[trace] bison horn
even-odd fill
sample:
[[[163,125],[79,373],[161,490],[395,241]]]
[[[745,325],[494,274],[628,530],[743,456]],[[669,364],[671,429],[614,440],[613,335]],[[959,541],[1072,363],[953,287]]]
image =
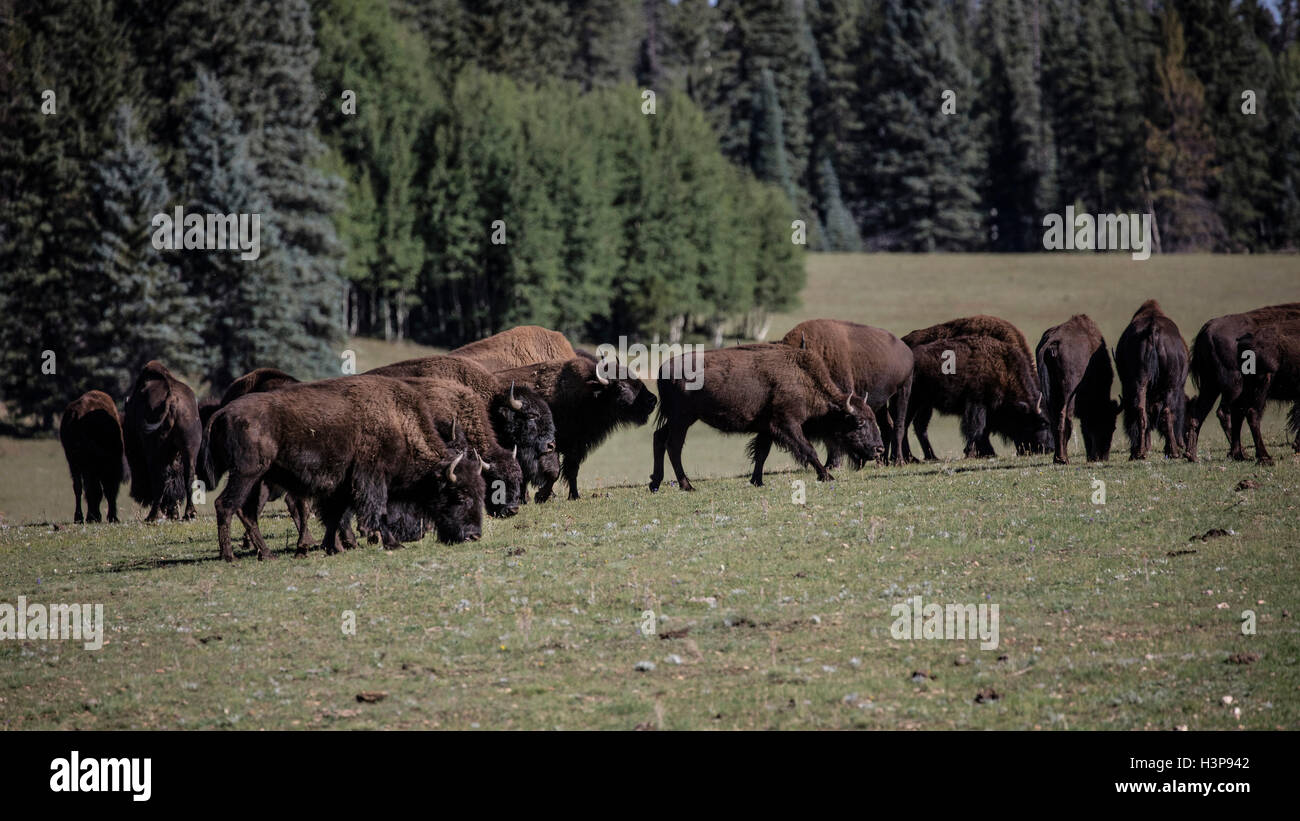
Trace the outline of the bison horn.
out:
[[[455,470],[460,461],[464,458],[464,452],[460,452],[453,460],[449,466],[447,472],[447,478],[450,483],[454,484],[458,481],[455,476]]]
[[[514,393],[515,382],[512,379],[509,396],[509,403],[513,410],[518,411],[522,410],[523,406],[522,402],[516,399]]]
[[[479,455],[476,449],[473,452],[476,458],[479,463],[479,472],[482,473],[490,468],[490,464],[485,462],[480,454]]]
[[[453,423],[451,431],[451,437],[453,440],[456,438],[458,417],[454,415],[453,419]]]
[[[1037,400],[1036,407],[1036,413],[1041,414],[1041,406],[1042,396],[1040,392]]]
[[[801,331],[801,342],[800,349],[807,349],[806,337],[806,333]]]
[[[609,379],[601,374],[599,368],[597,370],[596,377],[601,385],[609,385],[610,383]]]
[[[517,459],[517,452],[518,448],[516,444],[512,450],[512,459]]]
[[[854,412],[852,407],[851,402],[854,392],[850,391],[845,405],[847,413],[853,414]]]

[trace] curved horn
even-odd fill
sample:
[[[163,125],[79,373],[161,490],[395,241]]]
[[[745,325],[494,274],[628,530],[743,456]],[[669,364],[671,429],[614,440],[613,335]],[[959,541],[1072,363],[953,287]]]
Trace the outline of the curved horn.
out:
[[[509,395],[509,403],[513,410],[518,411],[522,410],[523,406],[522,402],[516,399],[514,393],[515,383],[512,379]]]
[[[454,415],[453,418],[453,423],[451,431],[451,439],[456,439],[458,417]]]
[[[854,415],[854,412],[851,405],[851,401],[853,396],[853,391],[851,390],[846,401],[845,407],[847,412]]]
[[[516,443],[512,451],[512,459],[516,459],[517,461],[517,453],[518,447]]]
[[[465,453],[461,451],[453,460],[449,466],[447,472],[447,478],[450,483],[454,484],[458,481],[455,476],[455,470],[460,461],[464,458]]]
[[[482,473],[486,470],[491,467],[489,463],[486,463],[481,455],[474,448],[473,452],[479,464],[479,472]]]
[[[801,331],[801,343],[800,348],[807,350],[806,336],[805,332]]]
[[[610,380],[601,374],[598,367],[596,374],[597,379],[601,385],[610,385]]]

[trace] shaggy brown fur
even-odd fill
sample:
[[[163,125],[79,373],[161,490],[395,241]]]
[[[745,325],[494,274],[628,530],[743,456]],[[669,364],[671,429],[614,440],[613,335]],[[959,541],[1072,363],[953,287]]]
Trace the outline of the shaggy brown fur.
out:
[[[499,444],[489,418],[487,406],[476,392],[458,382],[446,379],[407,377],[403,381],[416,388],[424,399],[426,409],[439,423],[438,430],[444,441],[450,441],[455,437],[457,429],[463,430],[467,442],[486,462],[484,476],[487,487],[486,507],[490,515],[497,517],[514,516],[518,511],[522,489],[522,473],[514,455]]]
[[[1191,348],[1190,375],[1199,395],[1188,402],[1185,436],[1188,460],[1197,460],[1200,427],[1218,399],[1219,403],[1216,413],[1229,445],[1229,458],[1245,459],[1241,436],[1243,414],[1232,412],[1242,389],[1241,361],[1233,358],[1237,353],[1237,339],[1262,327],[1289,320],[1300,319],[1300,302],[1263,307],[1242,313],[1222,316],[1205,323],[1196,336]]]
[[[725,433],[757,433],[749,448],[754,464],[751,483],[761,487],[763,466],[774,442],[791,453],[800,464],[813,466],[820,482],[834,478],[818,459],[808,437],[834,441],[857,466],[876,458],[884,450],[874,415],[859,395],[852,396],[836,385],[819,354],[778,343],[739,346],[705,352],[702,361],[682,363],[671,360],[661,365],[658,384],[662,399],[654,439],[654,459],[649,488],[656,492],[663,479],[663,456],[667,450],[681,490],[693,490],[680,459],[687,430],[697,419]],[[699,373],[699,387],[692,391],[680,374]],[[689,351],[680,358],[700,356]]]
[[[958,318],[922,329],[915,330],[903,337],[902,341],[912,348],[943,338],[962,336],[982,336],[989,337],[1019,348],[1029,360],[1033,368],[1033,355],[1023,333],[1011,323],[1003,319],[989,315],[975,315],[970,317]]]
[[[118,523],[117,494],[127,472],[123,441],[123,433],[116,405],[110,395],[94,389],[70,403],[63,413],[59,431],[59,436],[73,481],[75,504],[74,522],[101,522],[100,497],[107,499],[107,522]],[[83,491],[86,499],[86,514],[83,520],[82,499]]]
[[[1119,339],[1114,355],[1121,386],[1121,398],[1126,429],[1130,442],[1130,459],[1144,460],[1150,450],[1151,428],[1158,428],[1166,440],[1165,455],[1172,457],[1181,456],[1184,445],[1184,427],[1187,398],[1185,388],[1188,371],[1188,349],[1176,324],[1162,311],[1156,300],[1147,300],[1137,311]]]
[[[1087,462],[1108,460],[1120,404],[1110,397],[1114,375],[1108,348],[1099,328],[1088,316],[1080,314],[1044,332],[1036,349],[1038,370],[1044,408],[1051,423],[1055,447],[1054,462],[1068,465],[1068,444],[1072,434],[1071,416],[1080,418]]]
[[[484,488],[480,463],[450,450],[439,433],[440,421],[433,413],[424,390],[402,380],[372,375],[338,378],[245,395],[216,413],[210,422],[211,451],[216,479],[229,470],[230,480],[216,502],[220,555],[229,562],[235,558],[230,542],[230,517],[236,514],[250,533],[262,559],[272,556],[255,522],[244,513],[248,496],[262,482],[275,484],[300,497],[314,499],[326,529],[323,541],[329,551],[337,544],[342,518],[352,510],[365,530],[385,530],[398,518],[431,519],[441,540],[453,542],[479,538]]]
[[[373,369],[366,373],[398,377],[423,377],[447,379],[469,387],[488,406],[493,428],[502,447],[509,449],[518,446],[518,460],[525,483],[540,487],[548,482],[553,484],[559,475],[559,462],[554,421],[550,410],[545,401],[530,387],[503,382],[474,361],[457,356],[443,355],[408,360]],[[527,496],[525,492],[520,499],[526,503]]]
[[[518,326],[451,351],[450,355],[471,359],[489,371],[494,372],[554,360],[568,360],[578,355],[563,334],[538,326]]]
[[[499,380],[532,388],[548,403],[555,423],[557,444],[561,459],[561,473],[569,489],[569,499],[578,499],[578,469],[586,457],[616,429],[625,425],[645,425],[658,401],[641,380],[631,377],[601,379],[595,358],[580,355],[566,360],[557,360],[496,372]],[[535,500],[540,502],[550,499],[554,482],[546,482],[537,492]]]
[[[1289,415],[1290,430],[1295,437],[1293,450],[1300,453],[1300,320],[1271,322],[1241,337],[1238,341],[1237,362],[1243,362],[1242,353],[1254,351],[1255,364],[1254,373],[1242,374],[1242,391],[1233,410],[1233,415],[1244,414],[1255,443],[1256,458],[1262,464],[1270,465],[1274,462],[1266,449],[1260,426],[1265,404],[1270,400],[1290,401],[1294,403]]]
[[[894,464],[902,464],[903,426],[894,422],[905,418],[912,385],[913,357],[910,348],[890,332],[874,327],[834,319],[815,319],[798,324],[781,340],[784,344],[809,350],[821,356],[837,386],[843,391],[865,396],[876,417],[886,449],[886,458]],[[828,441],[826,467],[832,469],[840,465],[840,455],[834,443]]]
[[[927,435],[929,421],[934,411],[961,416],[966,458],[996,455],[989,438],[993,432],[1013,440],[1019,453],[1037,447],[1050,447],[1051,440],[1048,423],[1039,406],[1041,395],[1029,357],[1022,352],[1019,345],[981,335],[939,339],[914,347],[915,373],[907,423],[913,427],[926,459],[937,459]],[[951,373],[944,373],[945,351],[953,351]]]
[[[192,519],[196,515],[190,489],[196,474],[196,463],[202,439],[202,430],[197,402],[192,389],[174,377],[158,360],[148,362],[138,376],[124,409],[124,447],[131,473],[130,494],[137,502],[151,506],[145,521],[156,521],[164,510],[169,517],[175,518],[181,498],[185,500],[184,519]]]

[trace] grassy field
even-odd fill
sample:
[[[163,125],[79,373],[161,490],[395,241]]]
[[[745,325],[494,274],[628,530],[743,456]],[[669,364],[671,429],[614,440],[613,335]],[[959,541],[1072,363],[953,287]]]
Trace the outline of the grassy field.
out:
[[[1300,461],[1289,454],[1280,411],[1272,408],[1265,424],[1276,467],[1226,462],[1217,423],[1202,438],[1205,461],[1051,465],[1049,457],[959,461],[955,421],[940,419],[931,432],[944,463],[838,472],[838,482],[818,485],[807,472],[773,475],[763,490],[745,484],[744,440],[692,428],[684,458],[693,478],[715,477],[693,494],[643,489],[650,465],[649,429],[621,432],[583,467],[587,500],[527,506],[515,519],[488,522],[482,542],[448,547],[429,540],[390,553],[374,547],[336,557],[292,561],[291,527],[278,505],[266,528],[282,559],[218,562],[210,497],[199,522],[145,526],[133,504],[123,526],[71,526],[71,489],[57,441],[0,439],[0,601],[103,603],[107,641],[101,651],[57,641],[0,641],[0,728],[344,727],[543,728],[1300,728],[1300,633],[1297,629]],[[1157,297],[1189,338],[1211,315],[1300,298],[1300,259],[1293,257],[1153,257],[1149,262],[1067,255],[1012,256],[813,256],[803,308],[772,323],[775,335],[803,317],[837,315],[899,332],[974,312],[994,313],[1014,321],[1031,339],[1076,311],[1094,316],[1112,345],[1137,303]],[[919,594],[926,604],[998,604],[1000,646],[983,651],[976,640],[902,640],[891,636],[891,607]],[[356,340],[359,370],[423,352]],[[638,631],[645,610],[657,613],[656,638]],[[792,501],[793,480],[806,482],[806,505]],[[1256,634],[1240,630],[1245,610],[1256,613]],[[1106,504],[1093,504],[1097,479],[1105,483]]]

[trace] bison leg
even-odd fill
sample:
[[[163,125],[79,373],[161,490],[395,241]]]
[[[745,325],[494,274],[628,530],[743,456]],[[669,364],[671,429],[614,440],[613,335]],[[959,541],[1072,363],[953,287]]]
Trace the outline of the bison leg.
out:
[[[766,434],[758,434],[751,443],[753,459],[753,470],[750,483],[758,488],[763,486],[762,476],[763,472],[763,467],[772,447],[772,438]]]
[[[74,522],[79,524],[84,522],[84,518],[82,504],[83,489],[84,489],[82,476],[80,472],[73,470],[72,477],[74,487],[75,505]]]
[[[1182,454],[1180,443],[1175,427],[1175,413],[1171,404],[1165,403],[1161,411],[1161,417],[1163,425],[1163,432],[1166,438],[1165,454],[1169,458],[1179,458]]]
[[[928,426],[932,417],[933,409],[927,405],[917,409],[912,424],[913,431],[922,449],[924,460],[936,460],[937,457],[928,438]],[[905,440],[904,445],[906,450],[907,444]]]
[[[667,441],[668,455],[674,470],[680,489],[686,491],[694,491],[693,486],[687,476],[682,463],[682,452],[689,425],[678,425],[670,426]]]
[[[182,520],[192,520],[197,517],[194,501],[193,485],[195,480],[195,454],[191,452],[182,456],[181,462],[183,473],[183,491],[185,495],[186,502]]]
[[[1251,434],[1254,440],[1256,459],[1260,465],[1271,465],[1275,462],[1267,452],[1260,425],[1262,414],[1262,409],[1257,402],[1247,409],[1245,413],[1245,420],[1249,425]]]
[[[1068,408],[1062,407],[1057,413],[1056,423],[1054,433],[1056,439],[1054,457],[1053,461],[1058,464],[1068,464],[1068,445],[1072,432]],[[1091,460],[1091,446],[1086,440],[1085,434],[1085,446]]]
[[[105,499],[107,503],[107,520],[110,524],[119,522],[117,511],[117,498],[118,488],[116,484],[105,481],[102,486]]]
[[[833,481],[834,477],[818,459],[816,451],[805,437],[800,426],[787,421],[782,424],[774,424],[771,433],[773,439],[779,444],[788,449],[793,457],[802,465],[811,465],[815,470],[819,481]]]
[[[232,563],[235,557],[230,541],[230,518],[238,510],[242,522],[244,520],[243,507],[251,493],[259,484],[259,477],[252,477],[232,473],[225,488],[214,503],[217,518],[219,546],[221,558]],[[248,529],[249,525],[246,521],[244,528]]]
[[[1242,426],[1245,419],[1245,415],[1236,404],[1230,409],[1230,445],[1229,458],[1243,462],[1246,458],[1242,438]]]
[[[87,507],[86,516],[87,522],[94,523],[101,522],[100,506],[102,495],[102,487],[97,476],[90,476],[83,479]]]
[[[569,489],[568,498],[575,501],[581,497],[578,491],[578,475],[583,456],[574,452],[569,452],[562,455],[561,473]]]
[[[297,550],[305,553],[314,546],[309,529],[309,518],[306,501],[293,494],[286,494],[285,501],[291,519],[298,533]]]
[[[652,471],[650,478],[649,488],[651,492],[657,492],[662,482],[664,471],[663,463],[668,433],[668,429],[665,425],[657,428],[654,432],[652,438],[652,450],[653,454]]]
[[[987,424],[987,411],[984,406],[977,403],[971,402],[964,409],[961,424],[961,430],[966,440],[965,457],[970,458],[984,455],[984,447],[987,440],[986,428]]]
[[[842,462],[842,450],[834,440],[830,440],[826,442],[827,459],[826,457],[826,468],[837,468],[841,466]]]

